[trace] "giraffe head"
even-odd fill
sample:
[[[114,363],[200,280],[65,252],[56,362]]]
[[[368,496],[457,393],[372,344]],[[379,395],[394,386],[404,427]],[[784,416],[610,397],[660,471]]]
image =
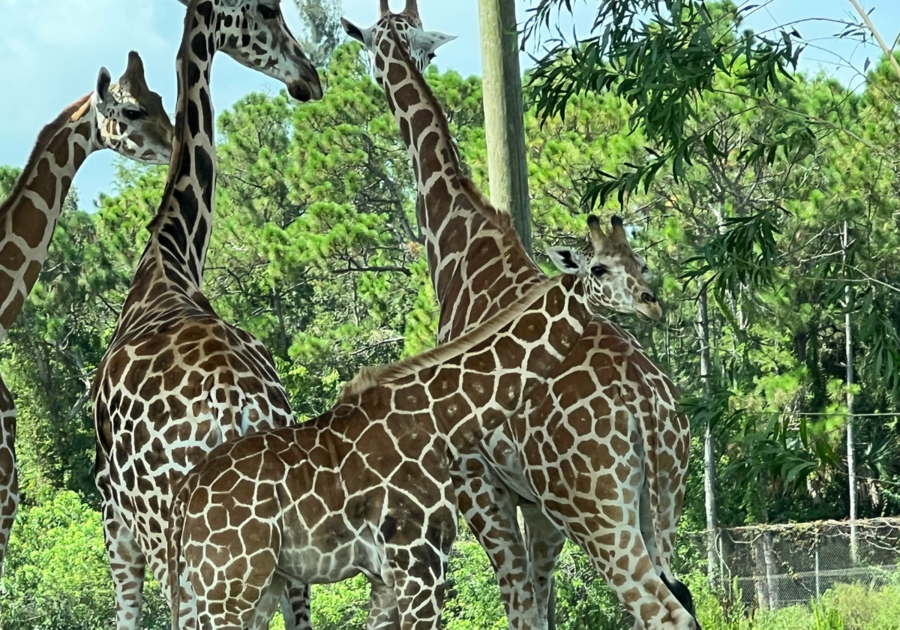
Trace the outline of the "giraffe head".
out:
[[[578,276],[584,281],[588,306],[592,313],[599,314],[605,309],[623,313],[637,313],[657,321],[662,315],[662,310],[655,295],[648,284],[647,278],[649,271],[644,260],[631,249],[622,221],[618,216],[612,217],[610,234],[603,233],[598,217],[589,215],[590,245],[582,250],[565,247],[549,247],[546,253],[562,272]]]
[[[217,36],[217,48],[242,65],[260,72],[285,84],[290,95],[298,101],[320,100],[323,93],[317,70],[307,57],[285,23],[281,9],[281,0],[178,0],[186,6],[196,6],[198,13],[214,17]]]
[[[161,97],[155,92],[149,89],[145,81],[142,61],[138,53],[131,51],[129,55],[127,68],[117,83],[112,84],[109,71],[104,67],[100,69],[92,102],[97,121],[95,136],[100,146],[112,149],[126,157],[149,164],[168,164],[171,155],[174,131],[172,123],[164,109]]]
[[[382,76],[387,69],[378,59],[376,53],[381,48],[382,54],[396,54],[395,50],[385,51],[381,42],[392,29],[396,34],[397,40],[420,73],[424,71],[434,57],[437,48],[456,38],[453,36],[423,29],[417,6],[417,0],[407,0],[405,10],[400,13],[391,13],[388,0],[380,0],[379,18],[374,26],[364,29],[343,18],[341,22],[346,33],[363,44],[373,57],[374,61],[376,81],[381,84]]]

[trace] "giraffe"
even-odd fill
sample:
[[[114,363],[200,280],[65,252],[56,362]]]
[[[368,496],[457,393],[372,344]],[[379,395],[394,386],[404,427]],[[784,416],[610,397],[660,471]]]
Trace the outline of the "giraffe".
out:
[[[532,285],[517,301],[456,340],[396,364],[364,370],[346,385],[334,409],[306,423],[247,435],[217,447],[188,474],[173,503],[168,538],[171,542],[169,577],[175,629],[261,628],[276,602],[286,576],[306,583],[336,582],[362,572],[371,581],[373,607],[386,613],[367,627],[420,630],[439,627],[447,560],[456,531],[456,510],[448,464],[455,453],[473,450],[486,434],[510,417],[566,356],[592,318],[613,280],[600,267],[598,250],[588,253],[558,246],[547,251],[564,274]],[[670,594],[667,612],[675,620],[691,620]],[[502,225],[508,247],[521,247],[508,219]],[[593,216],[588,223],[595,236],[600,222]]]
[[[453,339],[516,299],[529,285],[542,281],[543,275],[527,256],[503,249],[497,222],[489,219],[496,212],[463,172],[443,111],[421,75],[437,48],[452,37],[422,30],[415,0],[408,0],[404,12],[394,15],[382,0],[378,22],[367,30],[342,20],[346,32],[364,45],[374,57],[375,79],[385,88],[388,102],[408,148],[418,184],[417,215],[424,234],[431,279],[440,305],[438,342]],[[464,453],[452,468],[460,510],[494,566],[511,628],[547,628],[552,574],[568,529],[547,516],[548,506],[558,498],[547,494],[548,481],[526,480],[526,452],[539,458],[545,449],[539,441],[525,441],[522,424],[547,420],[550,408],[532,404],[530,417],[518,414],[492,435],[477,453]],[[646,419],[651,426],[639,436],[645,441],[646,495],[662,475],[666,514],[656,513],[658,524],[666,529],[655,533],[667,544],[656,545],[651,514],[644,512],[641,519],[658,573],[691,611],[690,594],[669,573],[668,563],[683,496],[687,462],[688,425],[672,408],[677,397],[671,382],[654,367],[635,340],[626,332],[606,322],[589,327],[584,340],[584,360],[588,362],[587,348],[611,344],[612,336],[621,337],[620,352],[602,355],[608,362],[632,366],[620,372],[598,364],[593,378],[567,361],[556,376],[560,387],[575,388],[586,397],[598,397],[596,409],[605,409],[608,389],[631,384],[629,380],[648,380],[652,385],[640,389],[661,412]],[[607,266],[625,265],[648,271],[643,260],[628,249],[622,222],[615,221],[609,240],[620,256]],[[601,416],[594,434],[582,437],[603,446],[613,439],[607,427],[610,416]],[[599,479],[610,473],[592,463],[578,462],[578,467]],[[585,549],[608,579],[623,577],[610,575],[595,548]],[[524,541],[516,522],[516,507],[521,508],[526,528]],[[658,304],[650,289],[637,297],[649,307]],[[602,504],[596,503],[580,515],[586,519],[602,512]],[[554,421],[574,431],[565,413]],[[664,443],[654,439],[656,431],[668,436]],[[557,447],[568,451],[567,437]],[[569,454],[569,466],[574,464],[578,454]],[[625,603],[625,589],[619,589],[620,599]]]
[[[126,157],[148,164],[166,164],[170,156],[173,130],[159,95],[146,86],[142,59],[133,50],[129,54],[126,70],[117,83],[113,83],[109,72],[105,67],[100,69],[94,91],[65,108],[59,116],[41,130],[29,158],[10,195],[0,206],[0,341],[5,338],[36,282],[48,254],[49,245],[71,184],[79,168],[92,152],[109,148]],[[15,452],[16,406],[11,393],[0,377],[0,571],[19,501]]]
[[[166,583],[166,545],[163,533],[174,486],[195,461],[221,441],[256,429],[283,426],[292,421],[291,409],[269,353],[256,338],[220,319],[200,289],[211,230],[216,168],[209,76],[214,55],[221,50],[241,63],[282,81],[294,98],[304,101],[323,97],[318,74],[284,24],[278,0],[191,0],[186,11],[183,36],[177,59],[178,96],[173,154],[162,203],[149,227],[150,239],[141,257],[107,351],[100,364],[91,390],[97,443],[94,479],[102,497],[103,526],[116,600],[117,630],[133,630],[139,626],[145,570],[148,565],[161,583]],[[291,628],[293,609],[308,610],[308,587],[291,587],[287,624]],[[306,623],[294,616],[293,625]]]

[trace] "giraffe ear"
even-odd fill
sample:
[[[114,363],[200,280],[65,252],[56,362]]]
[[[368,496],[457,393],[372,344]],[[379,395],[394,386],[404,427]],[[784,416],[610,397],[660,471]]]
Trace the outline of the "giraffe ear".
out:
[[[360,42],[367,48],[371,48],[372,38],[372,34],[373,28],[363,29],[357,26],[345,18],[341,18],[341,25],[348,36]]]
[[[567,247],[547,247],[546,253],[561,272],[574,275],[580,272],[584,262],[584,257],[582,253]]]
[[[99,72],[95,91],[97,98],[101,101],[105,101],[107,97],[109,88],[111,81],[111,76],[109,72],[105,67],[101,67]]]
[[[411,32],[409,38],[409,42],[411,49],[417,50],[422,52],[426,55],[431,55],[441,46],[457,38],[457,36],[434,31],[427,31],[416,29]]]

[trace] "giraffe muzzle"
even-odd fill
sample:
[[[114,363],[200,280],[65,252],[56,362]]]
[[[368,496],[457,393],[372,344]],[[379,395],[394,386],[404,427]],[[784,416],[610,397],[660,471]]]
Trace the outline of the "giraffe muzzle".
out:
[[[288,92],[291,97],[301,102],[308,102],[311,100],[320,100],[323,96],[323,91],[317,70],[310,64],[307,76],[301,78],[288,85]]]
[[[654,321],[659,320],[662,316],[662,309],[655,295],[650,292],[646,291],[640,294],[640,301],[636,306],[636,311],[640,314]]]

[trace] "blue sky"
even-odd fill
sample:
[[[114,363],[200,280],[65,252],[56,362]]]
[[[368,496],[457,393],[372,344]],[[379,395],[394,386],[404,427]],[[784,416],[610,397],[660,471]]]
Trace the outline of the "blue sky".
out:
[[[174,64],[185,9],[175,0],[0,0],[0,85],[4,94],[0,102],[0,164],[23,165],[39,130],[70,103],[93,89],[99,67],[105,65],[116,78],[123,72],[129,49],[138,50],[144,60],[149,85],[161,94],[168,109],[174,108],[176,98]],[[437,62],[441,69],[454,69],[464,75],[481,74],[477,0],[418,0],[425,26],[459,36],[440,50]],[[814,72],[821,70],[859,84],[859,73],[843,66],[842,58],[860,70],[868,56],[875,60],[880,52],[873,47],[857,47],[854,43],[830,38],[840,27],[824,21],[807,21],[796,26],[802,35],[816,43],[801,58],[802,69]],[[756,11],[746,26],[762,31],[783,22],[813,18],[843,19],[853,10],[848,0],[757,0],[763,7]],[[256,90],[279,91],[280,84],[240,66],[222,54],[216,58],[213,75],[213,102],[218,113],[244,94]],[[106,150],[92,155],[79,173],[76,182],[82,208],[89,209],[100,192],[112,193],[114,154]],[[875,8],[872,18],[886,40],[893,42],[900,31],[900,4],[895,0],[863,0],[864,8]],[[375,21],[378,0],[343,0],[344,16],[366,27]],[[597,0],[577,1],[580,24],[587,24]],[[293,2],[284,0],[284,11],[291,29],[301,29]],[[523,21],[534,0],[517,0],[519,21]],[[391,0],[398,10],[403,0]]]

